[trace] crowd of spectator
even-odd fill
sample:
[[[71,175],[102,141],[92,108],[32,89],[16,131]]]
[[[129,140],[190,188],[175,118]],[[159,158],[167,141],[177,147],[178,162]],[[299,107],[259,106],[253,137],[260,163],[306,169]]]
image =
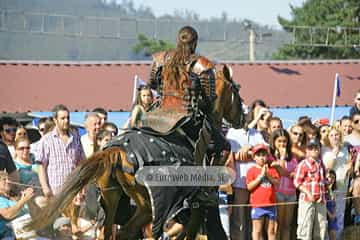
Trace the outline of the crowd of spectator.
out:
[[[355,94],[354,105],[348,114],[332,124],[324,119],[313,121],[306,116],[299,118],[297,122],[285,130],[281,119],[273,115],[264,101],[256,100],[249,107],[245,126],[241,129],[228,128],[226,138],[231,146],[231,152],[227,163],[236,173],[236,178],[231,187],[223,187],[219,190],[220,202],[228,204],[220,210],[223,227],[231,240],[262,239],[266,235],[268,239],[324,239],[327,234],[329,239],[341,239],[346,224],[360,224],[360,153],[360,90]],[[0,238],[14,239],[14,234],[7,225],[15,218],[38,209],[59,192],[68,175],[72,172],[79,162],[105,146],[113,137],[118,135],[118,127],[113,123],[107,121],[107,112],[102,108],[97,108],[86,114],[84,121],[86,132],[82,137],[70,124],[70,111],[65,105],[58,105],[53,108],[53,117],[39,119],[37,127],[42,139],[31,143],[26,128],[10,117],[1,117],[0,122]],[[54,223],[55,235],[63,238],[80,236],[84,231],[78,221],[81,214],[77,210],[78,216],[62,216]],[[143,117],[153,102],[153,95],[148,87],[139,88],[138,100],[128,125],[132,127],[141,127]],[[86,202],[86,216],[91,219],[98,216],[96,200],[98,196],[95,185],[90,185],[86,190],[86,201],[83,190],[72,202],[75,208]]]
[[[1,218],[0,227],[0,238],[15,239],[15,233],[9,228],[11,221],[27,213],[35,207],[39,208],[44,207],[53,196],[59,192],[68,175],[72,172],[80,161],[92,155],[95,150],[99,149],[113,137],[117,135],[118,130],[115,124],[107,121],[107,112],[102,108],[97,108],[87,114],[84,120],[84,124],[86,131],[86,135],[80,136],[76,128],[70,126],[70,110],[62,104],[54,106],[52,117],[41,118],[38,122],[37,127],[41,139],[32,143],[27,133],[27,129],[11,117],[1,117],[0,122],[0,211]],[[81,225],[80,211],[74,211],[78,215],[65,215],[55,222],[53,232],[47,232],[51,239],[62,235],[61,239],[66,239],[69,229],[65,227],[69,223],[71,231],[69,240],[85,232]],[[85,202],[96,206],[97,194],[93,187],[89,186],[87,193],[89,200]],[[79,208],[84,201],[84,190],[73,201],[72,208]],[[87,217],[92,213],[82,214]],[[63,228],[64,232],[58,231]]]
[[[236,129],[230,128],[227,133],[227,138],[231,145],[232,151],[228,165],[236,171],[236,177],[232,190],[228,195],[232,199],[228,216],[230,220],[228,225],[223,226],[229,229],[229,239],[263,239],[264,235],[269,239],[331,239],[342,239],[344,230],[346,224],[360,224],[359,190],[360,142],[360,90],[355,94],[354,105],[347,116],[345,116],[331,124],[327,118],[313,121],[306,116],[300,117],[297,122],[287,129],[283,129],[283,125],[281,119],[274,117],[264,101],[256,100],[250,105],[246,124],[243,129]]]

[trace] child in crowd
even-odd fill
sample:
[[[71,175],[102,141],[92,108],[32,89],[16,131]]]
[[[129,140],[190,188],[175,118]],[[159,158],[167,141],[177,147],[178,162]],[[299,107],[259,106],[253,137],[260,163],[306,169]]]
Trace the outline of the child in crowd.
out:
[[[279,176],[276,169],[269,167],[268,162],[269,153],[267,147],[263,144],[258,144],[252,148],[252,152],[256,165],[250,168],[247,174],[246,181],[247,187],[250,193],[250,203],[252,208],[251,212],[252,226],[253,226],[252,233],[253,240],[257,240],[262,239],[262,232],[266,225],[266,220],[268,220],[266,232],[269,240],[274,240],[276,237],[276,223],[277,213],[275,204],[276,202],[275,192],[276,192],[275,188],[279,185]]]
[[[113,136],[112,132],[111,132],[107,130],[102,128],[102,129],[98,130],[100,131],[96,134],[96,139],[94,146],[94,152],[96,152],[100,150],[109,142],[110,142]]]
[[[297,239],[307,239],[305,240],[318,239],[325,240],[327,226],[325,197],[326,189],[325,168],[320,157],[320,144],[319,140],[313,139],[306,144],[306,156],[304,160],[300,162],[297,167],[294,179],[294,184],[300,191],[298,211],[298,218]]]
[[[280,176],[280,181],[279,186],[276,193],[278,203],[286,203],[284,204],[278,205],[277,211],[278,215],[278,231],[280,236],[279,240],[286,240],[291,239],[292,227],[296,205],[293,203],[297,201],[296,193],[296,189],[293,183],[293,179],[298,162],[296,158],[292,155],[291,148],[292,146],[289,134],[286,130],[282,129],[277,129],[271,134],[270,139],[270,158],[269,158],[272,167],[276,168]]]
[[[326,199],[327,216],[328,224],[328,230],[329,240],[336,240],[336,233],[338,228],[337,224],[336,209],[336,201],[334,192],[336,189],[336,174],[334,170],[330,169],[327,174],[327,180],[328,186],[327,184]]]
[[[151,89],[148,85],[144,85],[139,88],[136,101],[136,104],[133,109],[131,113],[130,126],[133,127],[141,127],[146,119],[146,112],[148,112],[153,102],[154,101],[153,96]]]

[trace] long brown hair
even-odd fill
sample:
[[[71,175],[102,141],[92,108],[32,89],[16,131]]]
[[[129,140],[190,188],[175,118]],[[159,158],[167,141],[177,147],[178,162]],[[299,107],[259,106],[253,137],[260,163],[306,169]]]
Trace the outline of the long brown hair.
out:
[[[171,58],[165,63],[164,68],[163,75],[163,79],[167,79],[167,83],[171,85],[176,83],[178,89],[181,85],[179,79],[183,79],[187,71],[186,67],[189,62],[191,55],[195,53],[196,45],[197,45],[198,35],[195,29],[189,26],[185,26],[179,30],[177,41],[177,46],[175,51],[170,52]]]
[[[292,155],[291,148],[292,145],[289,133],[284,129],[278,129],[273,132],[272,133],[270,137],[270,153],[275,157],[279,157],[275,155],[277,151],[275,144],[276,139],[280,137],[285,137],[287,141],[286,148],[286,156],[285,160],[288,161],[289,161],[292,159]]]
[[[185,65],[189,59],[191,55],[195,53],[198,37],[198,35],[195,29],[189,26],[182,27],[179,31],[177,38],[177,46],[174,57],[170,60],[170,65],[174,66],[178,64]]]
[[[139,87],[137,93],[135,104],[133,107],[133,108],[137,105],[142,105],[140,106],[144,107],[144,104],[141,98],[141,95],[142,91],[149,91],[152,98],[153,99],[154,99],[153,92],[152,93],[151,89],[149,85],[143,85]],[[146,111],[149,109],[145,109]],[[149,108],[149,107],[150,106],[146,107]]]

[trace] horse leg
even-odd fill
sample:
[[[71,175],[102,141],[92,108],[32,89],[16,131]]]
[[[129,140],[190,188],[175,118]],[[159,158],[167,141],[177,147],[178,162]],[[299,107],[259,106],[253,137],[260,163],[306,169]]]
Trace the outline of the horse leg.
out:
[[[190,218],[188,223],[182,233],[179,234],[176,238],[176,240],[180,240],[185,239],[185,235],[186,236],[186,240],[195,240],[200,228],[200,227],[204,220],[205,216],[205,210],[203,207],[197,206],[192,206],[191,209]]]
[[[121,236],[121,239],[134,239],[138,235],[142,228],[142,227],[151,222],[152,217],[152,213],[151,209],[150,202],[146,188],[143,186],[136,184],[134,186],[130,184],[134,180],[132,175],[123,173],[119,175],[120,182],[127,184],[122,184],[124,192],[131,198],[135,201],[137,208],[135,214],[131,218],[120,230],[118,236]]]
[[[97,179],[96,183],[97,185],[100,189],[103,202],[103,206],[105,211],[104,230],[104,239],[111,239],[112,233],[112,226],[114,222],[116,213],[117,206],[121,196],[123,193],[121,186],[110,176],[110,171],[108,174],[104,174],[104,175]]]
[[[127,192],[132,199],[136,202],[136,206],[137,206],[135,213],[131,218],[120,230],[119,236],[120,235],[121,237],[121,234],[127,233],[129,237],[129,239],[134,239],[134,237],[138,235],[142,228],[142,227],[151,222],[152,218],[152,213],[150,205],[150,201],[146,200],[147,192],[146,194],[142,194],[137,187],[136,187],[132,189],[128,189]]]
[[[104,227],[104,238],[107,239],[111,239],[112,233],[112,228],[114,221],[117,207],[121,194],[117,193],[119,192],[114,192],[114,190],[108,190],[108,192],[106,189],[102,190],[102,195],[104,203],[105,216]]]

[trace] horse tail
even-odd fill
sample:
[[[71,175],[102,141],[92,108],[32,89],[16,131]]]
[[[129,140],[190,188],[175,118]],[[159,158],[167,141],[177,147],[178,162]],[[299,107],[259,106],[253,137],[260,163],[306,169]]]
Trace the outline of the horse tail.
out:
[[[60,192],[56,195],[50,200],[48,205],[33,219],[27,227],[30,229],[41,229],[47,226],[54,221],[57,216],[70,204],[78,192],[82,189],[92,180],[98,175],[105,172],[107,168],[111,166],[110,161],[106,161],[109,157],[108,151],[101,151],[93,154],[90,158],[82,160],[80,163],[67,178]]]

